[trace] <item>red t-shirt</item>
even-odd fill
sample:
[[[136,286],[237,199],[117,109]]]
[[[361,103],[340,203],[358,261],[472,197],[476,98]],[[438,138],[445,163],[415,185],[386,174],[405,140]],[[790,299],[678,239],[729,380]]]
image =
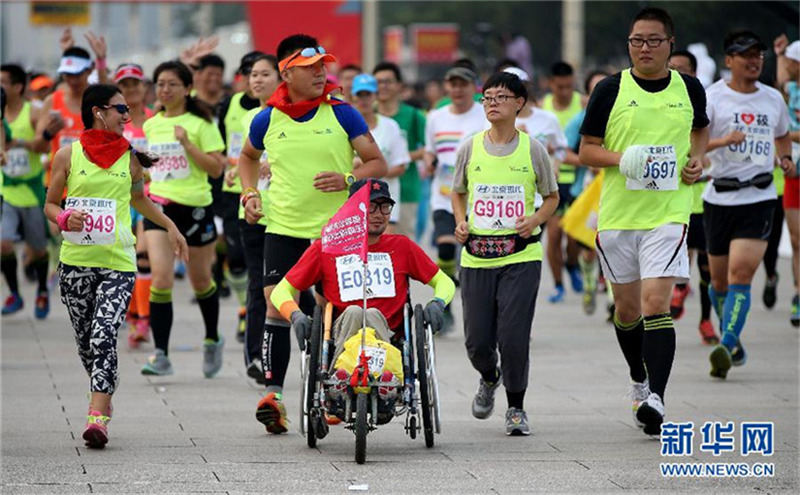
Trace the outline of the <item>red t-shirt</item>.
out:
[[[407,300],[409,277],[426,284],[435,276],[439,268],[418,245],[403,235],[392,235],[386,234],[381,236],[379,242],[369,246],[370,258],[367,281],[368,291],[372,292],[372,296],[368,298],[368,307],[378,309],[386,318],[391,329],[401,329],[403,321],[403,307]],[[317,240],[306,251],[298,262],[286,275],[286,279],[294,288],[303,291],[321,281],[325,298],[334,305],[335,314],[339,315],[349,305],[363,305],[363,266],[357,255],[339,256],[323,253],[321,241]]]

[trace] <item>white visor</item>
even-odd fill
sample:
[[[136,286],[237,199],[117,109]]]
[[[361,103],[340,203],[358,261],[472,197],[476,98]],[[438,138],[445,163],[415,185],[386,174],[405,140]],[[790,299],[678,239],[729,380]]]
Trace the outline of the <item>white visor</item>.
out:
[[[58,73],[65,74],[79,74],[91,68],[92,66],[92,60],[75,56],[65,56],[61,58]]]

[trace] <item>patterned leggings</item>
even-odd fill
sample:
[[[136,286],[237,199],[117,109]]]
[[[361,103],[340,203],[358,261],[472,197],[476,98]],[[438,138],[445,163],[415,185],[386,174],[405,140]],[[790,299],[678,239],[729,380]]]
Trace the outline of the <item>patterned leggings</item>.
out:
[[[135,279],[135,272],[122,272],[103,268],[79,267],[61,264],[59,268],[61,299],[67,308],[73,328],[80,358],[85,369],[90,378],[91,391],[109,394],[114,394],[118,379],[117,337],[119,329],[123,324],[131,297]]]

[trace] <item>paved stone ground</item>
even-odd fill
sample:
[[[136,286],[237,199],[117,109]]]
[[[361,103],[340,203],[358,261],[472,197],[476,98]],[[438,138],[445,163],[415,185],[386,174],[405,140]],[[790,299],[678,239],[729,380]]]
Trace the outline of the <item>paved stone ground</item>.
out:
[[[88,451],[80,439],[85,419],[87,380],[80,365],[64,307],[55,299],[50,317],[42,322],[32,319],[32,286],[25,286],[28,305],[22,313],[2,319],[2,493],[343,493],[365,484],[372,493],[671,492],[680,491],[798,493],[798,330],[788,324],[789,264],[782,259],[779,307],[768,313],[760,301],[762,273],[757,274],[753,306],[744,337],[750,357],[746,367],[733,370],[725,383],[708,377],[707,347],[701,345],[695,325],[699,309],[696,295],[689,300],[687,314],[678,322],[677,356],[666,398],[668,421],[695,421],[694,457],[666,459],[660,455],[660,445],[632,425],[629,401],[623,398],[628,382],[624,362],[602,308],[590,318],[581,312],[579,296],[570,293],[566,304],[550,305],[545,300],[552,284],[546,276],[539,299],[531,347],[530,386],[526,402],[534,434],[526,438],[506,438],[503,428],[504,396],[500,390],[497,410],[487,422],[472,419],[469,405],[478,380],[466,357],[460,332],[438,339],[438,360],[443,409],[443,432],[432,449],[426,449],[422,439],[412,440],[405,435],[400,418],[368,435],[367,464],[358,466],[353,460],[354,436],[338,427],[314,449],[307,448],[297,429],[299,375],[296,349],[290,367],[286,396],[292,426],[289,435],[269,436],[253,416],[262,390],[244,375],[241,346],[233,340],[234,302],[224,300],[221,327],[228,340],[223,371],[214,380],[201,377],[201,319],[198,309],[189,303],[190,291],[186,282],[177,283],[172,360],[177,374],[164,378],[147,378],[138,373],[152,346],[133,351],[120,343],[121,387],[114,399],[115,413],[106,450]],[[775,421],[775,455],[742,457],[736,452],[715,457],[699,451],[699,423],[719,421]],[[671,460],[683,462],[774,462],[775,477],[730,479],[662,479],[659,463]],[[428,297],[427,287],[415,287],[416,298]]]

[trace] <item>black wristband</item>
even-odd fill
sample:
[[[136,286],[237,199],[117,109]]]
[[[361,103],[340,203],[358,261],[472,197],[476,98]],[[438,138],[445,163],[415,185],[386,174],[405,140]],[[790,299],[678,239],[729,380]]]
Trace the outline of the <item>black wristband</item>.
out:
[[[47,129],[45,129],[42,134],[43,138],[45,141],[49,141],[52,140],[53,136],[51,135]]]

